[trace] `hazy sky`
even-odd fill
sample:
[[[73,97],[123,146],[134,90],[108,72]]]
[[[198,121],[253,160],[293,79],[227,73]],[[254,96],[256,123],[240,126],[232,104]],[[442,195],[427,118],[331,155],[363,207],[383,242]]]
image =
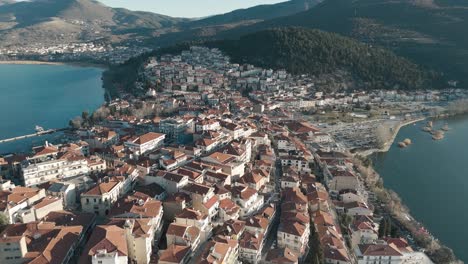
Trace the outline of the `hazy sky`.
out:
[[[149,11],[162,14],[179,17],[200,17],[229,12],[230,11],[241,8],[245,8],[261,4],[270,4],[287,1],[285,0],[98,0],[105,4],[114,7],[122,7],[135,10]]]

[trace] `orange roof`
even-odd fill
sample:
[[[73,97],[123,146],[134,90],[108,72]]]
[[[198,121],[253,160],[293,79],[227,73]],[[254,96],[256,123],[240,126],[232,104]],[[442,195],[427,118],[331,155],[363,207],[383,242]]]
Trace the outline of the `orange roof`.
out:
[[[165,134],[157,133],[153,132],[149,132],[136,138],[132,140],[133,143],[141,145],[160,138],[165,136]]]
[[[121,228],[117,226],[113,225],[103,225],[99,226],[96,226],[86,246],[80,259],[80,263],[90,263],[90,257],[96,255],[101,250],[105,250],[109,253],[116,252],[120,256],[128,256],[128,250],[126,240],[124,239],[125,235],[125,231]]]
[[[115,188],[117,187],[120,182],[116,179],[111,179],[107,182],[102,182],[100,183],[96,186],[82,195],[99,196],[110,192]]]

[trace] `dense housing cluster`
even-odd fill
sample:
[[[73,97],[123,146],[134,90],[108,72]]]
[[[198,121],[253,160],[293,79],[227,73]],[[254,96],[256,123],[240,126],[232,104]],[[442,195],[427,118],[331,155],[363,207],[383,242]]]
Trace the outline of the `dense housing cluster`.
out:
[[[363,181],[346,147],[330,133],[299,114],[301,109],[377,101],[386,97],[431,100],[444,98],[444,92],[423,92],[414,94],[394,92],[351,93],[327,95],[314,90],[314,83],[306,76],[293,76],[284,71],[267,70],[250,65],[233,64],[218,50],[199,47],[193,47],[179,55],[168,55],[148,60],[140,73],[142,81],[136,85],[147,94],[139,99],[129,96],[108,103],[90,117],[85,114],[66,143],[52,144],[48,142],[26,154],[10,154],[0,158],[0,172],[3,177],[0,187],[1,211],[10,223],[0,235],[0,262],[5,264],[28,263],[68,263],[78,259],[80,263],[343,263],[432,263],[423,252],[417,250],[410,236],[403,236],[390,232],[380,232],[383,215],[374,211],[379,202]]]

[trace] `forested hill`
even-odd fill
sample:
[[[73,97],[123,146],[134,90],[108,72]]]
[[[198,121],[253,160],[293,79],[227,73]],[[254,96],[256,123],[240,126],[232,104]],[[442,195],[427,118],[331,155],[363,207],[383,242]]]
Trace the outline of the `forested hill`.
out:
[[[248,63],[267,68],[280,69],[285,69],[294,74],[334,74],[340,71],[350,73],[354,81],[360,85],[355,88],[380,89],[415,89],[438,88],[438,74],[423,69],[419,66],[386,50],[369,46],[346,37],[317,30],[290,27],[292,28],[278,28],[261,31],[243,36],[236,40],[202,41],[186,42],[173,46],[155,51],[130,60],[126,63],[113,67],[104,74],[104,81],[108,89],[113,90],[118,87],[131,89],[133,84],[136,80],[139,67],[144,63],[149,56],[155,56],[168,53],[175,54],[187,49],[192,45],[206,46],[219,48],[231,57],[232,61],[240,63]]]
[[[276,28],[253,33],[243,36],[236,40],[227,40],[205,43],[212,47],[218,47],[228,54],[235,62],[248,63],[260,66],[277,69],[283,68],[294,74],[311,74],[315,75],[333,73],[339,70],[344,70],[349,72],[358,80],[365,83],[367,88],[400,89],[411,89],[432,88],[436,86],[436,74],[427,71],[415,64],[384,49],[371,47],[346,37],[317,30],[301,28]]]
[[[295,26],[318,29],[350,37],[362,42],[384,47],[419,64],[443,73],[446,78],[460,81],[462,86],[468,85],[468,40],[466,36],[468,25],[468,1],[463,0],[344,0],[326,0],[308,11],[277,19],[273,19],[247,26],[235,28],[218,34],[218,39],[235,38],[250,33],[270,28],[279,27]]]

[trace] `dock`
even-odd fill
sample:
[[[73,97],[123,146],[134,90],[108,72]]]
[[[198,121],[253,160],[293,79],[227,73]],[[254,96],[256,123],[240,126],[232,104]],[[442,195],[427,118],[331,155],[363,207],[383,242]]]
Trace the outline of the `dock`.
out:
[[[24,135],[11,138],[4,139],[0,139],[0,144],[5,143],[21,140],[34,137],[41,136],[49,134],[52,134],[59,131],[63,131],[67,129],[68,128],[62,128],[60,129],[51,129],[34,133],[32,134]]]

